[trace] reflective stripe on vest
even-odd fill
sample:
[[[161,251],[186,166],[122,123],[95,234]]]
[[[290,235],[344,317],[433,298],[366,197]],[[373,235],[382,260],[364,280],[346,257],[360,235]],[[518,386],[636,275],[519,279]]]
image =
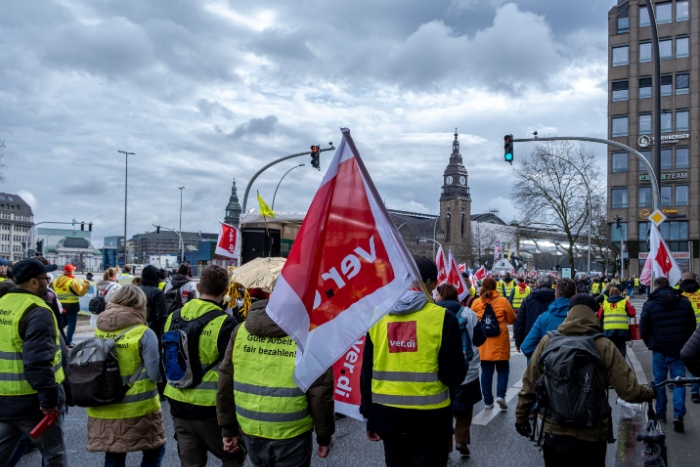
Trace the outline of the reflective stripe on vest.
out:
[[[512,305],[513,309],[519,309],[521,306],[524,299],[530,294],[531,290],[530,288],[526,286],[523,292],[520,292],[521,288],[517,286],[514,293]]]
[[[143,368],[135,383],[127,392],[124,398],[116,403],[98,407],[87,407],[87,413],[90,417],[102,419],[122,419],[142,416],[159,411],[161,407],[156,383],[147,378],[145,368]],[[116,343],[116,350],[120,373],[122,380],[127,382],[142,362],[139,349],[139,341],[148,329],[147,325],[137,325],[123,335]],[[94,332],[96,337],[115,339],[124,329],[107,332],[98,329]]]
[[[249,435],[272,439],[288,439],[302,434],[312,429],[313,422],[310,415],[306,396],[295,383],[293,377],[297,347],[295,342],[289,337],[277,338],[256,336],[249,333],[244,324],[239,326],[233,348],[232,359],[235,370],[234,375],[234,395],[236,403],[236,416],[242,431]]]
[[[47,309],[51,315],[54,324],[55,340],[55,350],[54,357],[51,363],[55,379],[57,383],[63,382],[65,378],[62,362],[62,354],[60,344],[60,332],[55,315],[41,298],[29,293],[17,292],[11,292],[0,298],[0,396],[14,396],[34,394],[38,392],[32,388],[26,378],[22,354],[22,348],[24,341],[19,334],[19,323],[27,311],[39,307]]]
[[[66,276],[59,276],[53,283],[53,287],[59,300],[63,303],[70,304],[75,303],[79,303],[79,297],[71,291],[70,286],[74,279]],[[58,286],[59,282],[63,285]],[[67,280],[63,279],[67,278]]]
[[[445,310],[430,302],[417,312],[405,315],[386,315],[369,331],[374,347],[373,362],[372,399],[373,403],[402,408],[429,410],[448,407],[450,403],[449,390],[437,377],[438,367],[437,355],[441,344]]]
[[[168,397],[180,402],[201,406],[210,407],[216,407],[216,393],[218,385],[218,365],[215,365],[203,375],[200,384],[191,388],[179,389],[167,384],[164,393]],[[227,315],[224,314],[210,321],[202,330],[199,340],[199,358],[203,371],[214,362],[219,359],[218,344],[218,338]],[[181,318],[186,321],[192,321],[210,312],[217,311],[221,312],[221,308],[214,304],[200,299],[193,299],[186,302],[181,311]],[[172,313],[167,319],[164,329],[166,333],[171,327]]]
[[[700,325],[700,290],[692,293],[687,292],[683,292],[682,295],[688,299],[691,303],[693,307],[695,313],[696,321],[696,327]]]
[[[626,309],[626,299],[623,299],[618,302],[609,302],[607,298],[606,298],[603,304],[603,331],[622,330],[629,330],[629,320]]]

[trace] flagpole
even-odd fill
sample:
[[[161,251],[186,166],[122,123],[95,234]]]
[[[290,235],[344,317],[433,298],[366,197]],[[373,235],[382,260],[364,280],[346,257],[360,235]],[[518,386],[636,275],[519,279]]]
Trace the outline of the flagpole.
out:
[[[351,136],[349,128],[340,128],[346,142],[349,146],[354,156],[364,180],[375,199],[382,200],[362,160]],[[384,217],[386,222],[390,227],[390,231],[398,248],[402,249],[406,257],[413,258],[408,250],[402,237],[398,233],[383,203],[377,203],[381,212]],[[418,283],[429,302],[434,301],[423,281],[414,260],[410,260],[408,266],[414,278],[419,278]]]

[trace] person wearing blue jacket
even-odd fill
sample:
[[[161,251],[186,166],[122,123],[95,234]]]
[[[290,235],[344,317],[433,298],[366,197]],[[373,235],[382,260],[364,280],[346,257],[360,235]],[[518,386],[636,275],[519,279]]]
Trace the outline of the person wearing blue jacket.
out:
[[[543,336],[549,331],[556,330],[566,317],[569,309],[569,300],[576,292],[576,286],[573,280],[569,279],[559,279],[556,284],[555,293],[556,297],[545,312],[538,317],[527,336],[520,347],[522,352],[529,360]]]

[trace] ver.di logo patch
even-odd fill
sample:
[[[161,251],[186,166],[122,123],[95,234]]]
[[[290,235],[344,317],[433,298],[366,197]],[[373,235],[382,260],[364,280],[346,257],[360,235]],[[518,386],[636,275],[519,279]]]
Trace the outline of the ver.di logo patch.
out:
[[[408,322],[390,322],[387,326],[387,331],[389,350],[390,353],[406,352],[417,352],[417,338],[416,321],[410,321]]]

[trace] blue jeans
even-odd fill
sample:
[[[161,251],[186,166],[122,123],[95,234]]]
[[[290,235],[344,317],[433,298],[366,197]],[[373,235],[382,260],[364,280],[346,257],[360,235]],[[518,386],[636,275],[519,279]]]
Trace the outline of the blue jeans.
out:
[[[66,337],[66,344],[73,344],[72,339],[76,329],[77,321],[78,314],[80,310],[80,306],[79,303],[71,303],[69,304],[62,304],[64,309],[66,312],[62,314],[62,327],[67,326]]]
[[[663,353],[653,351],[652,360],[652,365],[654,380],[655,383],[659,383],[666,379],[669,372],[671,378],[682,377],[686,375],[684,364],[679,356],[673,357],[664,355]],[[673,389],[673,396],[674,418],[686,415],[685,398],[685,386],[680,386]],[[666,410],[667,400],[666,389],[659,389],[656,401],[656,410],[658,414],[665,414]]]
[[[626,294],[631,297],[635,296],[634,295],[634,288],[632,287],[628,287],[626,290]]]
[[[482,371],[481,380],[481,385],[482,393],[485,405],[493,405],[494,399],[492,390],[494,369],[497,371],[497,397],[505,398],[508,384],[509,372],[509,361],[505,360],[501,361],[487,361],[481,360],[481,367]]]
[[[162,459],[165,453],[165,445],[161,446],[161,447],[150,450],[146,450],[142,451],[143,455],[141,464],[141,467],[160,467]],[[126,457],[127,453],[115,453],[105,452],[105,467],[125,467]]]

